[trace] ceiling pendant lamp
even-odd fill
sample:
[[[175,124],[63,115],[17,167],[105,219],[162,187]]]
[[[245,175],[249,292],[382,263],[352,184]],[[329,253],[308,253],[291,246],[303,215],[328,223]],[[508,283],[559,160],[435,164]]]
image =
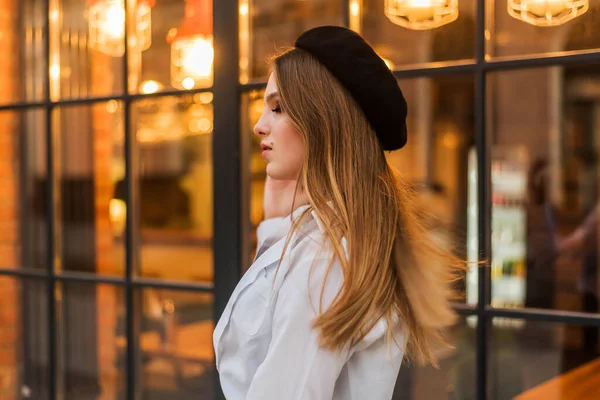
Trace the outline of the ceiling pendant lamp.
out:
[[[90,46],[103,53],[115,57],[119,57],[124,54],[125,46],[124,42],[125,34],[125,24],[126,14],[124,0],[89,0],[88,18],[89,22],[89,34]],[[155,4],[155,0],[137,0],[135,10],[135,34],[131,36],[129,44],[143,51],[149,48],[151,44],[151,9]]]
[[[544,27],[561,25],[585,13],[589,8],[589,0],[507,0],[507,6],[509,15],[532,25]]]
[[[174,87],[187,90],[213,86],[213,64],[214,56],[212,24],[212,0],[187,0],[185,6],[185,16],[178,29],[171,29],[166,39],[171,45],[171,83]]]
[[[424,30],[436,28],[447,24],[454,21],[458,18],[458,0],[385,0],[385,14],[391,22],[408,29],[417,30]]]

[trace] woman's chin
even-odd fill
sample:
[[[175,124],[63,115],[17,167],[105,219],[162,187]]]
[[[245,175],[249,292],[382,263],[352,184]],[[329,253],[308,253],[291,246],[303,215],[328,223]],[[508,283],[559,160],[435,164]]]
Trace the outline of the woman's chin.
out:
[[[266,173],[269,178],[277,180],[281,179],[276,167],[271,163],[268,163],[266,167]]]
[[[296,179],[290,174],[286,174],[285,171],[280,171],[282,170],[278,169],[276,165],[273,165],[273,163],[268,163],[266,169],[266,173],[268,177],[274,180],[289,180]]]

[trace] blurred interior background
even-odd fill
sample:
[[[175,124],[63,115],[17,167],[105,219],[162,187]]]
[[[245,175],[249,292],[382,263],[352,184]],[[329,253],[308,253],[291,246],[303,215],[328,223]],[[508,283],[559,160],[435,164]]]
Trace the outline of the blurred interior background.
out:
[[[474,262],[479,259],[478,220],[490,209],[490,253],[486,287],[480,292],[477,267],[471,267],[457,286],[464,294],[460,321],[447,335],[455,347],[440,354],[441,369],[405,364],[398,379],[395,399],[475,399],[480,374],[477,353],[486,350],[487,399],[516,399],[583,398],[600,379],[598,293],[598,201],[600,134],[600,3],[583,0],[239,0],[230,28],[238,47],[239,75],[228,77],[239,86],[239,97],[220,101],[231,106],[221,113],[240,123],[237,131],[215,131],[214,97],[220,93],[215,83],[215,46],[221,38],[213,36],[213,12],[232,0],[19,0],[0,0],[0,175],[0,399],[48,399],[52,387],[61,399],[127,399],[127,362],[135,364],[134,390],[140,399],[216,399],[212,338],[215,296],[224,296],[213,272],[233,266],[215,264],[213,217],[224,209],[216,200],[214,160],[235,155],[214,153],[214,137],[239,138],[241,219],[227,219],[243,235],[238,275],[248,267],[254,253],[254,229],[261,220],[264,165],[252,128],[262,111],[269,55],[293,42],[302,31],[321,24],[346,25],[362,34],[395,73],[409,105],[407,148],[387,154],[390,163],[396,167],[430,215],[438,236],[455,244],[457,254]],[[476,310],[479,292],[489,295],[488,309],[519,310],[551,316],[485,317],[485,341],[475,339],[481,316]],[[135,323],[135,359],[128,361],[126,323]],[[478,120],[482,123],[489,151],[478,149]],[[131,209],[132,243],[126,241],[126,219]],[[477,195],[482,184],[489,188],[488,206]],[[478,34],[478,6],[484,5],[482,37]],[[124,284],[128,259],[134,284]],[[58,278],[46,274],[50,264]],[[56,385],[49,381],[55,366]]]

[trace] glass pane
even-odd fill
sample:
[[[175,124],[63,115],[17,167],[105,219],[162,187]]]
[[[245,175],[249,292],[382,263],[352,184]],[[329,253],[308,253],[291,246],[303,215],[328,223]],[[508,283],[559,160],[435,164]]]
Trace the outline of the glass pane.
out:
[[[141,331],[139,336],[140,354],[139,364],[141,380],[140,388],[141,399],[179,399],[184,400],[213,399],[214,361],[212,340],[213,324],[213,294],[203,293],[153,289],[143,289],[137,293],[137,300],[141,302],[142,313],[141,324]]]
[[[58,375],[59,400],[100,399],[125,399],[126,369],[126,344],[124,325],[125,316],[124,291],[120,288],[113,285],[81,283],[63,283],[57,297],[58,315],[58,330],[59,362]]]
[[[40,0],[13,0],[0,2],[0,27],[2,48],[5,54],[0,62],[0,103],[9,103],[25,101],[43,100],[45,83],[48,75],[46,67],[45,55],[46,38],[42,36],[46,23],[44,1]]]
[[[139,194],[140,203],[139,226],[141,233],[141,275],[149,277],[195,281],[213,281],[213,250],[212,246],[213,230],[212,138],[213,113],[212,112],[212,93],[199,93],[180,97],[164,97],[144,99],[133,103],[132,111],[133,131],[136,135],[138,144]]]
[[[63,271],[68,271],[114,275],[124,274],[124,240],[123,236],[126,211],[122,193],[118,184],[123,181],[124,171],[123,140],[124,142],[122,105],[114,100],[107,102],[57,108],[53,115],[53,128],[58,134],[56,147],[57,188],[60,196],[56,209],[59,236],[56,241]]]
[[[50,55],[51,97],[54,101],[63,98],[78,98],[119,94],[123,92],[122,59],[124,48],[124,15],[123,0],[98,0],[92,1],[70,0],[50,0],[51,21],[50,32]]]
[[[342,25],[342,1],[336,0],[292,1],[276,0],[240,0],[240,71],[242,84],[254,80],[266,80],[269,70],[267,60],[276,51],[288,46],[293,46],[296,39],[301,33],[313,27],[324,25]]]
[[[46,187],[47,183],[45,113],[41,110],[34,109],[21,111],[0,111],[0,268],[28,268],[45,269],[47,265],[47,232]]]
[[[493,319],[490,346],[489,373],[490,399],[498,400],[579,399],[583,400],[600,398],[600,361],[598,343],[598,327],[506,319]]]
[[[460,322],[446,332],[446,340],[455,348],[442,350],[437,355],[440,366],[439,370],[430,366],[422,367],[415,365],[409,366],[406,362],[402,365],[392,400],[450,399],[475,400],[476,374],[475,368],[476,352],[476,343],[475,334],[477,321],[475,316],[467,318],[461,318]]]
[[[127,3],[133,5],[130,13],[130,22],[135,17],[137,21],[130,31],[129,42],[133,43],[129,48],[129,89],[134,92],[151,93],[162,90],[207,88],[213,85],[213,60],[214,56],[212,24],[212,0],[163,1],[145,0],[138,0]]]
[[[379,55],[388,61],[388,65],[393,69],[399,69],[407,64],[424,64],[428,63],[468,59],[474,58],[475,44],[475,35],[476,1],[472,0],[426,2],[389,0],[352,0],[350,9],[351,21],[355,21],[351,27],[363,34],[365,38],[374,48]],[[442,4],[447,4],[447,16],[440,19],[440,23],[451,21],[442,26],[427,28],[421,26],[436,12],[442,11]],[[386,10],[385,3],[389,3],[390,8]],[[361,14],[362,18],[356,17]]]
[[[520,0],[508,0],[508,12],[506,2],[488,0],[486,6],[489,16],[487,20],[487,54],[496,57],[527,56],[550,53],[561,54],[565,52],[596,49],[600,49],[600,25],[598,21],[600,14],[600,3],[592,0],[575,1],[549,1],[549,9],[545,9],[544,1]],[[545,11],[549,11],[550,18],[545,18]],[[589,10],[582,12],[587,8],[580,5],[589,5]]]
[[[467,176],[472,166],[469,162],[469,155],[474,149],[474,80],[472,75],[453,75],[433,78],[402,79],[399,83],[408,104],[407,126],[408,130],[408,141],[405,148],[387,154],[388,160],[399,172],[406,183],[416,191],[420,205],[428,214],[435,229],[436,236],[451,243],[451,247],[456,248],[457,255],[464,258],[467,254],[465,236],[476,236],[477,232],[470,229],[474,223],[477,227],[477,212],[467,214],[468,208],[473,209],[472,189],[467,182]],[[468,275],[467,298],[468,303],[477,303],[477,287],[476,270],[474,266]],[[458,290],[465,291],[465,280],[458,282]]]
[[[47,287],[46,282],[42,280],[19,280],[0,276],[0,383],[0,399],[17,399],[28,398],[44,400],[49,398],[47,377],[49,372],[48,349]]]
[[[598,313],[598,290],[600,286],[598,270],[598,203],[600,123],[600,109],[597,102],[597,65],[554,67],[495,73],[488,77],[488,86],[491,90],[488,128],[493,139],[491,176],[492,186],[492,305],[500,307],[533,307]]]

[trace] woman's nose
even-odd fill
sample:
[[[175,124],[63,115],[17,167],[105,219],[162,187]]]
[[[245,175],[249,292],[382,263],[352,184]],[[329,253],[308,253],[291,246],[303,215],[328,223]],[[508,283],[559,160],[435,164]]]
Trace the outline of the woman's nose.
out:
[[[268,126],[265,122],[262,114],[261,116],[255,125],[253,129],[254,134],[258,136],[265,136],[269,134],[270,130]]]

